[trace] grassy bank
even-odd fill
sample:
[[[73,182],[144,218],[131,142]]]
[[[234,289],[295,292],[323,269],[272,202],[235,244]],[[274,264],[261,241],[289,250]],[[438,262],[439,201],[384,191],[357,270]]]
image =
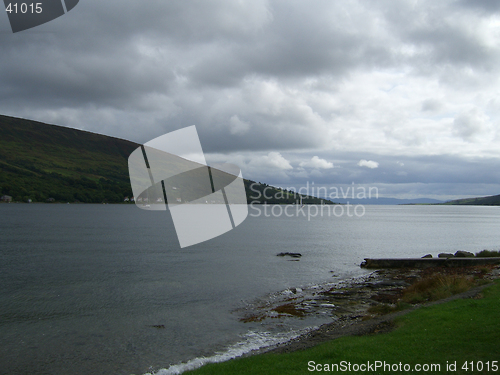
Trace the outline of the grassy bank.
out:
[[[324,372],[345,360],[346,368],[351,362],[351,370],[355,364],[359,365],[371,363],[372,367],[358,372],[363,374],[406,373],[399,370],[399,364],[408,365],[409,372],[416,371],[418,365],[429,366],[427,373],[445,373],[452,372],[460,374],[500,373],[500,320],[498,316],[500,309],[500,284],[498,280],[493,287],[489,287],[482,292],[482,298],[474,299],[461,299],[437,305],[424,307],[395,320],[396,328],[389,333],[352,337],[345,337],[319,345],[310,349],[284,354],[275,354],[271,353],[233,360],[218,364],[209,364],[189,374],[302,374],[314,372],[321,368]],[[397,366],[398,371],[389,371],[382,368],[374,369],[376,361]],[[332,372],[357,373],[354,371],[339,371],[335,368]],[[456,372],[446,366],[456,364]],[[431,363],[440,367],[430,367]],[[483,367],[483,371],[479,371],[478,366]],[[467,369],[463,366],[467,361]]]

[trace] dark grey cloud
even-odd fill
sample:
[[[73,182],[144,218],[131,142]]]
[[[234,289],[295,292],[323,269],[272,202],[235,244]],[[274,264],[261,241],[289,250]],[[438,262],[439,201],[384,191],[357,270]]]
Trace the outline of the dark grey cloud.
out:
[[[311,2],[278,0],[245,2],[223,1],[173,1],[87,0],[63,17],[29,31],[11,34],[6,17],[0,20],[0,113],[84,129],[143,142],[172,130],[196,124],[206,153],[218,158],[232,155],[243,163],[251,175],[260,169],[262,176],[298,182],[308,178],[385,183],[399,185],[448,180],[461,185],[466,175],[477,183],[494,184],[497,180],[472,168],[470,160],[498,160],[500,156],[496,143],[500,118],[498,90],[500,21],[497,1],[418,1],[336,2],[317,0]],[[334,164],[333,169],[307,170],[313,156]],[[368,168],[357,165],[362,159],[379,162],[378,168]],[[277,172],[273,167],[287,165],[280,156],[293,167]],[[397,155],[402,167],[387,155]]]
[[[459,0],[458,4],[466,8],[470,8],[480,10],[488,13],[495,12],[499,12],[500,10],[500,5],[498,1],[492,0]]]

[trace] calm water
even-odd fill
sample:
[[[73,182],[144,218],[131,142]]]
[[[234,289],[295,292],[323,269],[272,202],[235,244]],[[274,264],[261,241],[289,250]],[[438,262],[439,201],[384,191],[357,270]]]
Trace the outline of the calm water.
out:
[[[316,217],[309,221],[304,217],[250,217],[236,229],[216,239],[180,250],[169,213],[138,210],[134,205],[90,205],[0,204],[0,374],[141,374],[223,350],[238,342],[243,345],[260,345],[265,341],[312,323],[303,321],[277,326],[241,324],[235,311],[256,299],[284,289],[332,281],[332,274],[341,279],[365,274],[358,266],[365,257],[419,257],[428,253],[451,252],[458,250],[476,251],[500,248],[500,207],[419,206],[367,206],[364,217]],[[297,263],[275,256],[282,251],[299,252],[304,255]]]

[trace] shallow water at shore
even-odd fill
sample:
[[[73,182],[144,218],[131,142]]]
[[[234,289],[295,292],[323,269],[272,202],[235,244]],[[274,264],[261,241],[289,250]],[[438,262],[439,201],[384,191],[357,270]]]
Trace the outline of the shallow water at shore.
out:
[[[0,281],[4,287],[0,290],[1,322],[0,354],[3,372],[14,374],[36,373],[41,374],[139,374],[200,358],[222,353],[216,360],[225,359],[228,353],[235,353],[291,336],[311,325],[318,325],[329,318],[310,320],[292,318],[279,324],[242,323],[240,311],[256,301],[270,298],[277,292],[360,276],[369,272],[358,267],[364,257],[418,257],[428,253],[453,252],[460,249],[476,252],[485,248],[498,249],[500,216],[497,207],[409,206],[367,206],[364,217],[319,217],[308,220],[302,217],[250,217],[240,226],[223,236],[189,248],[180,250],[168,212],[144,212],[131,205],[39,205],[0,204],[0,223],[2,230],[0,253]],[[303,255],[298,262],[275,256],[280,252],[299,252]]]

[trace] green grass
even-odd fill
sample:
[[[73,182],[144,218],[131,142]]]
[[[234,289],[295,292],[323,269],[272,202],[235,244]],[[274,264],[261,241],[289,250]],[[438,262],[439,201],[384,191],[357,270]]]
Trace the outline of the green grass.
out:
[[[500,320],[498,316],[500,309],[500,283],[496,282],[493,287],[489,287],[482,292],[484,299],[461,299],[442,304],[420,308],[396,320],[397,328],[390,333],[353,337],[345,337],[319,345],[310,349],[284,354],[266,354],[237,359],[218,364],[209,364],[189,374],[302,374],[311,373],[308,369],[308,362],[313,361],[317,364],[333,364],[345,361],[355,364],[364,364],[368,362],[383,361],[390,364],[437,364],[441,365],[441,371],[428,373],[447,373],[445,364],[457,362],[457,374],[476,374],[481,372],[471,370],[470,361],[482,361],[485,366],[487,361],[500,361]],[[366,371],[362,374],[399,373],[403,372],[385,372],[379,371]],[[468,372],[461,369],[465,361],[469,362]],[[347,371],[342,373],[355,373]]]

